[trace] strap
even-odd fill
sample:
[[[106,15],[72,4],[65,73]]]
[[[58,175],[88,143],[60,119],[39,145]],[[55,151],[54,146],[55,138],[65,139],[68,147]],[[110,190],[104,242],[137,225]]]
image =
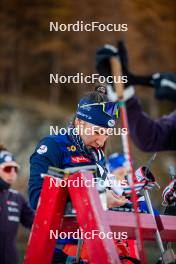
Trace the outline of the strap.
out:
[[[128,260],[135,264],[141,264],[141,263],[138,259],[128,256],[120,256],[120,259],[123,260]]]

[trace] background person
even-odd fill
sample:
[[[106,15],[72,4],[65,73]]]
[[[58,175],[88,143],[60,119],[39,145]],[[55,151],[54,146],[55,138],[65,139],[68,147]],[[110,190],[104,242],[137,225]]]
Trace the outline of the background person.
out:
[[[119,41],[118,44],[118,49],[114,46],[110,45],[106,45],[98,50],[96,56],[96,67],[100,75],[106,76],[112,76],[112,73],[109,61],[111,57],[115,57],[120,61],[122,68],[122,74],[128,77],[128,81],[129,82],[125,83],[124,98],[126,101],[126,105],[128,121],[129,125],[130,135],[135,145],[139,147],[142,150],[148,152],[176,150],[176,110],[169,114],[154,120],[145,113],[138,98],[135,95],[135,90],[134,85],[138,85],[151,86],[155,89],[155,97],[160,100],[167,99],[176,102],[176,73],[157,73],[145,76],[141,76],[135,75],[130,72],[128,68],[128,58],[127,51],[125,47],[123,42]],[[108,90],[111,91],[109,95],[113,93],[115,97],[112,85],[109,85],[110,89]]]
[[[34,216],[34,212],[29,206],[22,194],[15,190],[10,188],[12,184],[16,181],[18,176],[19,166],[16,162],[14,157],[6,148],[1,145],[0,148],[0,263],[5,264],[18,264],[18,256],[16,246],[16,240],[18,228],[20,223],[27,228],[31,228],[32,226]]]
[[[128,170],[127,169],[127,162],[124,155],[122,154],[116,153],[112,153],[108,158],[108,163],[107,161],[109,172],[113,175],[115,175],[117,181],[121,183],[121,186],[122,190],[124,189],[124,191],[122,195],[127,202],[127,203],[124,202],[123,204],[118,207],[124,206],[124,211],[127,211],[127,208],[131,209],[131,204],[129,208],[129,206],[128,202],[129,202],[131,198],[129,194],[128,193],[128,188],[124,188],[126,187],[129,186],[127,175]],[[141,189],[138,185],[140,183],[137,178],[137,175],[134,183],[135,188],[138,200],[138,206],[141,212],[144,213],[149,213],[148,208],[143,196],[142,195],[138,189],[139,187],[139,190],[142,190],[143,186]],[[154,210],[154,211],[157,216],[158,212],[155,208]],[[135,173],[136,176],[139,172],[139,170],[138,169]],[[123,211],[121,207],[119,211]]]

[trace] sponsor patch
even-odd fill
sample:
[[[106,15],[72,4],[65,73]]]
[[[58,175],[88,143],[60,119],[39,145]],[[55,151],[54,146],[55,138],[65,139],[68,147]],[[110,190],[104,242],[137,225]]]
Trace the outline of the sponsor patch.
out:
[[[17,203],[13,201],[7,200],[6,203],[7,205],[14,206],[18,206],[18,204]]]
[[[19,211],[19,209],[15,207],[8,207],[8,211],[10,212],[14,212],[18,213]]]
[[[20,220],[18,216],[8,216],[8,220],[11,221],[15,222],[19,222]]]
[[[79,163],[90,162],[90,159],[86,158],[83,156],[72,156],[71,158],[71,162],[74,163]]]
[[[79,111],[78,110],[77,115],[78,115],[82,116],[88,119],[89,120],[93,119],[92,118],[92,117],[83,113]]]
[[[72,145],[68,147],[67,146],[67,150],[73,152],[77,151],[76,150],[76,147],[73,145]]]

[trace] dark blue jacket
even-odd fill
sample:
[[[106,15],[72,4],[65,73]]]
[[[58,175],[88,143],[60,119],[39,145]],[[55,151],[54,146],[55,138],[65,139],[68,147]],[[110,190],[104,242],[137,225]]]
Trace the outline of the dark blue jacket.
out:
[[[95,161],[84,157],[78,150],[77,148],[71,140],[67,134],[65,135],[49,136],[45,138],[40,141],[30,159],[30,168],[29,191],[29,197],[30,203],[32,208],[36,209],[41,190],[43,181],[43,178],[41,178],[41,173],[47,173],[49,165],[63,169],[70,167],[75,167],[89,165],[95,165]]]
[[[7,189],[9,190],[0,190],[0,263],[3,264],[14,264],[18,263],[18,256],[16,248],[16,240],[18,228],[20,223],[27,228],[31,228],[32,226],[34,215],[34,211],[30,208],[28,204],[22,195],[18,191],[11,189]]]
[[[166,115],[156,120],[151,119],[142,109],[141,105],[137,97],[133,96],[130,100],[128,100],[126,105],[129,125],[130,134],[133,141],[140,149],[147,152],[162,151],[169,151],[176,150],[176,111],[174,111],[168,115]]]

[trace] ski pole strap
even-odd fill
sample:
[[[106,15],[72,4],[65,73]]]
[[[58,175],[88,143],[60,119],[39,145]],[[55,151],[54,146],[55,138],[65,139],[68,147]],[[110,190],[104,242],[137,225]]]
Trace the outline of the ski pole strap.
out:
[[[136,176],[135,183],[144,183],[144,189],[149,189],[149,190],[153,188],[153,187],[157,187],[160,188],[159,184],[156,182],[155,177],[152,173],[147,167],[143,166],[141,167],[140,167],[136,170],[135,175]]]
[[[144,167],[144,166],[139,168],[135,171],[135,175],[134,188],[135,192],[138,192],[144,189],[146,190],[150,190],[159,185],[156,183],[154,175],[148,169],[146,174],[146,167]],[[123,182],[118,181],[114,175],[112,174],[107,174],[107,177],[105,181],[105,188],[110,187],[117,195],[130,194],[132,193],[132,189],[130,184],[129,186],[129,183]]]
[[[154,189],[152,188],[156,187],[155,183],[147,183],[146,185],[146,182],[141,182],[143,183],[136,183],[134,184],[134,188],[136,192],[140,191],[144,189],[149,190]],[[131,189],[130,185],[126,185],[123,189],[124,189],[124,194],[130,194],[132,193],[132,189]]]

